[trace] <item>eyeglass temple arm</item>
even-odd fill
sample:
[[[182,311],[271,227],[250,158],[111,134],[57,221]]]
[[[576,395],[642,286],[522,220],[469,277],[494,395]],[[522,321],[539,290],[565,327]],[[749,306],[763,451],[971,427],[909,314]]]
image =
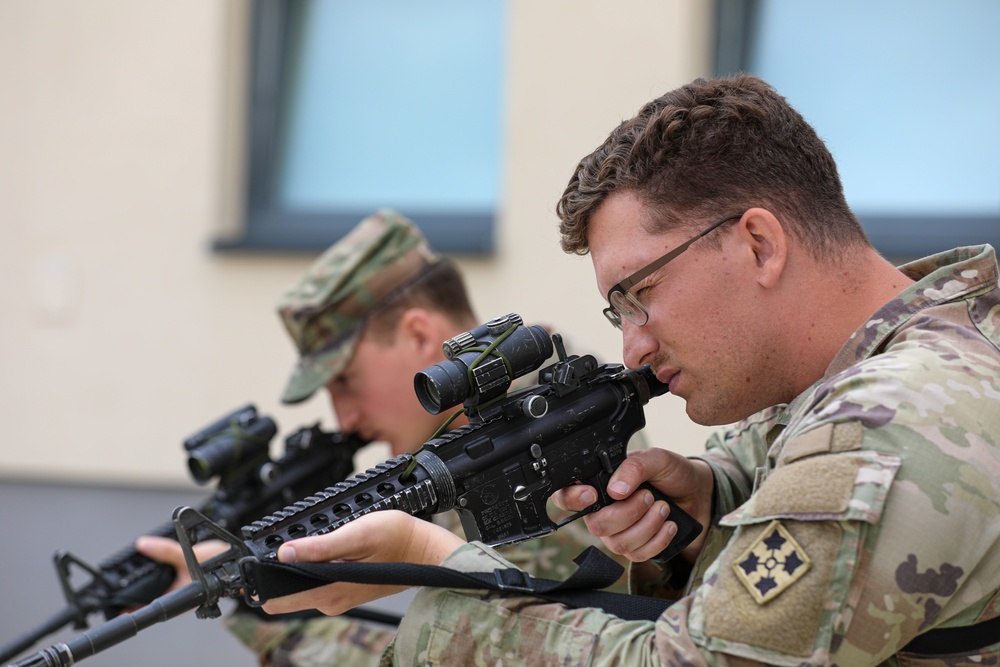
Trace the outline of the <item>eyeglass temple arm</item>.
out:
[[[627,292],[636,284],[654,272],[673,259],[685,250],[695,241],[703,236],[707,232],[703,232],[695,237],[683,243],[659,259],[648,265],[644,268],[628,277],[615,286],[623,292]],[[617,291],[613,288],[611,292]]]
[[[610,290],[608,296],[619,288],[623,292],[627,292],[637,283],[676,257],[683,252],[692,244],[726,222],[742,217],[742,214],[728,217],[710,226],[692,238],[676,247],[676,248],[644,268],[623,280]]]

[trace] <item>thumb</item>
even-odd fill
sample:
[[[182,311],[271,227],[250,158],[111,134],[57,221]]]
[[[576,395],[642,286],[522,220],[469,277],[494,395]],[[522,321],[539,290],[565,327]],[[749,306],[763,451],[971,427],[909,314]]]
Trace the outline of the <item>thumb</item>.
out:
[[[320,536],[302,538],[285,543],[278,549],[278,561],[285,563],[308,562],[322,562],[336,559],[328,545],[331,540],[318,539]]]
[[[621,500],[627,497],[648,478],[647,468],[642,459],[636,456],[628,456],[619,466],[610,479],[607,489],[609,495],[616,500]]]
[[[676,454],[660,448],[652,448],[630,452],[626,459],[622,462],[609,480],[608,489],[609,495],[618,500],[626,498],[645,482],[662,480],[671,476],[676,465],[674,458]]]
[[[299,562],[319,562],[341,560],[351,561],[364,560],[397,560],[406,558],[406,546],[411,543],[413,526],[424,522],[397,510],[382,510],[373,512],[348,522],[330,533],[305,537],[287,542],[280,547],[277,555],[280,562],[290,563]]]

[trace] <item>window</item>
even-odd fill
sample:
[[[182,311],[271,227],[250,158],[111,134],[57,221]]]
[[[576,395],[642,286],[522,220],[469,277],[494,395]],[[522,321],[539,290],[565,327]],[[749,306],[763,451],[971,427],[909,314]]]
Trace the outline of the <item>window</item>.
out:
[[[323,250],[378,207],[395,208],[419,224],[437,251],[484,253],[491,251],[501,169],[502,51],[505,38],[504,3],[500,0],[365,0],[254,0],[253,18],[248,190],[245,235],[240,240],[215,242],[218,250],[244,249]]]
[[[874,245],[885,255],[906,259],[959,246],[989,242],[1000,250],[1000,77],[995,70],[1000,60],[1000,41],[994,37],[1000,22],[1000,4],[990,0],[900,0],[819,2],[814,0],[724,0],[718,3],[717,73],[750,71],[774,85],[813,125],[836,157],[848,201],[866,228]]]

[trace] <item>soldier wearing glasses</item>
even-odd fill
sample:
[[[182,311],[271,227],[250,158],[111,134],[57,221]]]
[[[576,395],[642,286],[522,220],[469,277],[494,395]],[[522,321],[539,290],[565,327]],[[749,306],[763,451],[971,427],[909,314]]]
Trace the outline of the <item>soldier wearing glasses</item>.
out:
[[[649,363],[698,424],[730,424],[709,440],[703,456],[688,459],[654,447],[631,456],[614,475],[607,491],[620,501],[587,517],[587,526],[613,551],[630,558],[635,592],[677,599],[656,622],[624,621],[597,609],[571,609],[530,597],[501,597],[479,592],[427,589],[420,591],[383,664],[494,665],[994,664],[1000,657],[1000,298],[996,255],[990,246],[961,247],[895,267],[874,251],[844,197],[834,160],[813,129],[770,86],[751,75],[691,83],[650,102],[580,162],[558,206],[564,250],[592,256],[600,294],[610,303],[603,313],[622,332],[624,360],[629,367]],[[333,534],[292,544],[282,559],[405,560],[480,572],[505,565],[495,550],[464,543],[408,516],[382,511]],[[665,567],[647,560],[664,549],[674,532],[666,507],[637,486],[650,481],[709,529]],[[336,585],[272,601],[269,611],[316,607],[334,613],[363,601],[366,593]],[[594,489],[576,485],[558,494],[565,509],[581,509],[594,500]]]

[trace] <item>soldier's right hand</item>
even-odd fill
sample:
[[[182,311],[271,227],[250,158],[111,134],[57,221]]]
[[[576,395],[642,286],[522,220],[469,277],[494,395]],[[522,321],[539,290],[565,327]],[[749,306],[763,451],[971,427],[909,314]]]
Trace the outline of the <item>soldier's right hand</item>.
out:
[[[656,556],[666,549],[677,530],[676,524],[669,520],[669,506],[664,500],[655,500],[649,489],[639,488],[647,482],[669,497],[704,526],[708,527],[711,517],[714,477],[707,463],[697,459],[690,459],[661,448],[652,448],[631,452],[609,479],[607,494],[618,501],[584,517],[588,530],[602,541],[611,552],[624,556],[634,562],[643,562]],[[594,487],[581,484],[567,487],[553,494],[552,499],[558,507],[571,512],[581,511],[594,504],[598,497]],[[682,553],[682,557],[693,562],[701,549],[708,530],[704,530]]]

